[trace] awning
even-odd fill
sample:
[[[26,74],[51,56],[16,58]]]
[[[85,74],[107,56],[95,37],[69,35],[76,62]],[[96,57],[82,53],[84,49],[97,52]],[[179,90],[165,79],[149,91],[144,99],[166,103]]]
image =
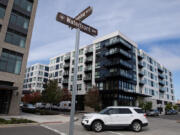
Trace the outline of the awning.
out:
[[[18,90],[18,87],[11,86],[5,85],[0,85],[0,90]]]

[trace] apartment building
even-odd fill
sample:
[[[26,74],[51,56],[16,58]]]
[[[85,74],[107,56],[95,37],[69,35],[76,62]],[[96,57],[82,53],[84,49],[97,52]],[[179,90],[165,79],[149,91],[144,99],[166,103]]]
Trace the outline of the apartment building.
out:
[[[150,98],[146,98],[146,100],[151,101],[152,101],[154,110],[155,109],[157,109],[161,112],[164,112],[165,110],[165,105],[169,102],[174,103],[175,101],[174,91],[172,75],[171,71],[170,71],[159,63],[157,61],[142,50],[138,50],[138,70],[139,92],[151,96]]]
[[[23,84],[24,76],[29,50],[31,38],[35,15],[37,6],[37,0],[0,0],[0,114],[4,114],[17,115],[19,112],[19,104],[21,96],[22,88]]]
[[[23,93],[36,92],[42,92],[44,89],[44,85],[48,80],[49,69],[48,65],[39,64],[35,64],[27,68],[26,69],[25,77],[24,82],[23,89]]]
[[[138,49],[137,44],[126,37],[118,31],[113,33],[106,35],[94,41],[93,44],[84,47],[79,49],[79,55],[77,91],[77,95],[80,97],[78,101],[80,101],[82,105],[84,96],[89,89],[93,86],[97,86],[100,91],[102,98],[102,107],[113,105],[125,105],[138,106],[140,101],[144,101],[145,100],[153,102],[153,108],[164,112],[165,105],[169,102],[173,103],[175,101],[173,85],[172,80],[172,73],[166,68],[161,65],[154,59],[142,50]],[[59,81],[59,86],[63,88],[67,88],[72,91],[72,87],[74,66],[74,51],[51,58],[50,60],[49,69],[49,79],[55,79]]]

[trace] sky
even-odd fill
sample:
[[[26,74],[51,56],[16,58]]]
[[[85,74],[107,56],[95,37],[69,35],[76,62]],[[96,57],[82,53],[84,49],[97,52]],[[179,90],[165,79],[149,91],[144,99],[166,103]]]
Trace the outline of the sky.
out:
[[[93,11],[92,15],[85,20],[83,22],[94,27],[98,29],[98,37],[91,37],[91,36],[81,32],[80,37],[80,47],[91,44],[97,38],[118,30],[125,35],[130,39],[137,43],[139,48],[144,50],[150,55],[170,70],[172,71],[174,84],[175,92],[176,99],[180,99],[180,7],[180,0],[112,0],[39,0],[38,5],[34,26],[32,38],[30,51],[28,61],[28,66],[37,63],[48,64],[50,58],[66,52],[74,50],[75,38],[75,30],[70,29],[66,26],[56,21],[56,16],[57,12],[61,12],[70,16],[74,17],[83,10],[89,6],[93,6]]]

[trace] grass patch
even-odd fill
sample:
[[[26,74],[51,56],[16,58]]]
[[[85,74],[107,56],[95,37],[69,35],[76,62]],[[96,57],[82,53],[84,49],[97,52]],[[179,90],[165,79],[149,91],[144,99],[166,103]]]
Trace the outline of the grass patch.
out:
[[[7,120],[0,118],[0,124],[15,124],[28,123],[35,123],[35,122],[30,120],[24,119],[11,118],[10,120]]]

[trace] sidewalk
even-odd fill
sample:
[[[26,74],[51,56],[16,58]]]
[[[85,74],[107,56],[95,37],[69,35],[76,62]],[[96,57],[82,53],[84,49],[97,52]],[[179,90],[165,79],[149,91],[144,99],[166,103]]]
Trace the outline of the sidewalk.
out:
[[[18,116],[0,116],[0,118],[8,119],[13,118],[21,118],[31,120],[42,124],[45,123],[64,123],[69,121],[70,119],[70,117],[69,116],[61,115],[39,115],[24,113],[23,113]],[[77,119],[76,117],[75,120]]]

